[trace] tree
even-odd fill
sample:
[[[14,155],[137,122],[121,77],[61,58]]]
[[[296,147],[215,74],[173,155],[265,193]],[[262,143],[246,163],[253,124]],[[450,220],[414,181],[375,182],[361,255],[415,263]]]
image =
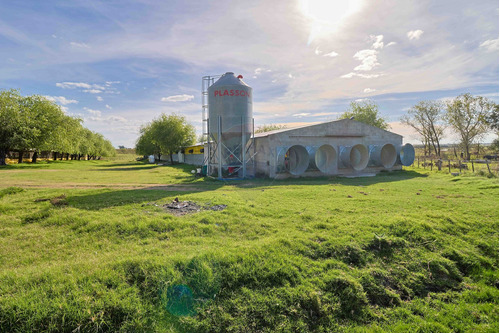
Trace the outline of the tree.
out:
[[[90,132],[81,125],[82,119],[69,116],[63,115],[60,121],[52,126],[54,129],[51,136],[47,141],[44,148],[46,150],[50,150],[54,151],[54,161],[57,157],[57,153],[59,153],[61,160],[66,153],[67,159],[69,154],[82,154],[81,149],[82,144],[87,145],[90,143],[89,138],[85,136],[85,130]]]
[[[141,128],[141,135],[136,144],[136,149],[138,153],[147,155],[148,154],[165,154],[170,156],[171,163],[173,164],[173,153],[177,152],[182,147],[188,146],[193,144],[195,140],[195,131],[193,126],[187,123],[186,119],[182,116],[176,115],[175,114],[169,115],[162,114],[159,118],[155,119],[149,124]]]
[[[441,152],[440,147],[440,141],[444,135],[445,126],[438,124],[442,117],[443,104],[435,101],[421,101],[410,109],[406,115],[401,118],[402,123],[411,127],[421,136],[422,141],[424,144],[424,151],[430,152],[432,146],[436,155],[439,156]]]
[[[176,114],[168,115],[163,114],[156,120],[152,124],[155,140],[160,147],[161,153],[169,155],[172,165],[173,163],[173,153],[177,152],[182,147],[191,145],[195,143],[195,131],[193,126],[187,123],[186,119],[182,116],[174,115]]]
[[[158,154],[158,159],[160,159],[161,153],[161,147],[156,142],[154,134],[152,130],[151,122],[148,124],[140,128],[140,136],[136,143],[136,153],[146,156],[147,155],[154,155]]]
[[[20,97],[19,92],[15,90],[9,90],[7,91],[0,91],[0,165],[6,165],[6,157],[8,152],[13,149],[16,143],[22,136],[22,129],[21,114],[19,110],[19,105],[18,100]]]
[[[482,96],[473,96],[467,93],[459,96],[447,103],[445,119],[453,130],[460,138],[460,143],[466,154],[466,158],[470,160],[470,151],[472,144],[490,130],[487,119],[488,117],[497,105],[493,102]]]
[[[374,102],[370,101],[363,101],[359,102],[353,101],[350,104],[349,109],[338,118],[341,119],[348,119],[352,118],[357,121],[386,130],[390,128],[389,124],[388,124],[384,118],[379,115],[378,106]]]
[[[499,105],[497,104],[495,104],[487,118],[487,121],[490,127],[490,129],[494,131],[497,136],[498,136],[499,128]]]
[[[287,128],[287,125],[273,124],[271,124],[267,125],[265,124],[260,126],[255,130],[255,134],[259,133],[263,133],[272,131],[276,130],[285,129]]]
[[[37,95],[22,97],[22,111],[26,113],[29,117],[28,123],[31,130],[25,134],[28,145],[26,148],[33,149],[34,153],[32,159],[32,163],[36,163],[38,155],[38,153],[48,147],[47,144],[49,141],[57,127],[53,125],[61,123],[66,116],[64,114],[58,105],[48,100],[44,97]]]

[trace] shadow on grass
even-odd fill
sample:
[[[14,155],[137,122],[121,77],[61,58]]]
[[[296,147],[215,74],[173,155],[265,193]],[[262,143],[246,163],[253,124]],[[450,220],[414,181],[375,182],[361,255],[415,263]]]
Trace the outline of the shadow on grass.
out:
[[[29,162],[25,162],[21,164],[16,164],[0,165],[0,171],[3,170],[9,170],[30,169],[41,169],[50,168],[50,164],[44,161],[42,162],[33,163]]]
[[[361,185],[366,186],[381,183],[393,182],[407,180],[415,178],[425,178],[429,175],[419,173],[414,171],[393,171],[391,172],[382,172],[374,176],[364,176],[351,178],[345,177],[336,177],[332,176],[328,177],[312,177],[294,178],[280,179],[258,178],[250,180],[236,181],[227,180],[221,181],[223,184],[246,188],[261,187],[287,185],[322,185],[336,183],[334,184],[339,184],[357,186]]]
[[[21,164],[17,164],[19,163],[4,165],[0,165],[0,170],[6,170],[29,169],[43,169],[50,168],[56,166],[63,166],[67,169],[73,165],[78,164],[82,165],[87,164],[96,164],[101,163],[101,161],[95,160],[39,160],[35,163],[29,162],[24,162]]]
[[[140,165],[134,166],[136,165],[128,165],[128,167],[119,167],[109,166],[109,168],[107,169],[90,169],[93,171],[130,171],[147,170],[154,169],[158,167],[159,166],[154,165],[146,166]]]
[[[143,166],[149,165],[152,166],[156,166],[155,164],[151,164],[141,161],[131,161],[127,163],[113,163],[112,161],[108,161],[108,164],[102,165],[98,165],[95,167],[103,168],[107,168],[124,167]]]
[[[218,187],[215,183],[215,186],[195,187],[196,186],[186,187],[167,187],[165,190],[158,186],[153,186],[150,188],[131,190],[119,190],[107,191],[95,194],[81,195],[71,196],[67,198],[68,205],[75,208],[87,210],[98,210],[106,208],[122,206],[132,204],[145,203],[165,199],[165,203],[170,202],[177,196],[206,191],[214,190]],[[223,185],[222,183],[219,187]]]
[[[91,210],[97,210],[105,208],[155,201],[165,198],[169,201],[173,200],[176,196],[215,190],[226,185],[241,188],[254,188],[274,186],[301,185],[321,185],[334,183],[339,184],[356,186],[399,181],[417,178],[423,178],[428,176],[414,171],[391,172],[389,173],[383,173],[373,177],[348,178],[338,177],[309,178],[289,179],[281,180],[259,179],[239,181],[219,181],[210,179],[190,185],[186,185],[182,183],[171,185],[153,185],[149,188],[129,190],[108,190],[95,194],[73,196],[68,198],[68,204],[73,207],[80,209]]]

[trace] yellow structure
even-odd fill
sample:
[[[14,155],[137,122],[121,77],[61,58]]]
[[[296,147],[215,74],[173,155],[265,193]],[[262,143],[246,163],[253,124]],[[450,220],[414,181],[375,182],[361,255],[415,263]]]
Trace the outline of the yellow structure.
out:
[[[184,153],[185,155],[196,154],[204,154],[204,145],[202,144],[198,145],[189,146],[184,148]]]

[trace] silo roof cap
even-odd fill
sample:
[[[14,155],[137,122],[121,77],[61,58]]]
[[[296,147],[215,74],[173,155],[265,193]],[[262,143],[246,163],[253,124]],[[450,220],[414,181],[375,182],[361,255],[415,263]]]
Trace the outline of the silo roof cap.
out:
[[[236,85],[241,85],[249,87],[244,81],[236,77],[233,72],[227,72],[221,76],[211,87],[219,86]]]

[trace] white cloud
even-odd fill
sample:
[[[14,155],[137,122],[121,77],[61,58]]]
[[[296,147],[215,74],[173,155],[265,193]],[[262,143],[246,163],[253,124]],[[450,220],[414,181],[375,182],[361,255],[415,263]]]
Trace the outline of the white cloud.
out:
[[[311,114],[312,113],[296,113],[298,114],[294,114],[291,116],[301,118],[307,116]]]
[[[372,47],[375,49],[381,49],[384,47],[384,43],[383,40],[384,36],[382,35],[376,35],[378,36],[371,35],[370,37],[373,42]]]
[[[102,112],[98,110],[94,110],[86,107],[82,108],[89,113],[97,117],[101,117],[102,113]]]
[[[47,99],[53,102],[56,102],[62,105],[73,104],[77,104],[78,102],[77,100],[67,99],[63,96],[43,96]]]
[[[327,53],[322,56],[329,57],[334,57],[338,56],[338,53],[334,51]]]
[[[110,116],[105,119],[112,122],[123,122],[123,123],[128,121],[127,119],[121,116]]]
[[[320,117],[331,116],[338,115],[342,112],[318,112],[320,113],[316,113],[309,115],[312,117]]]
[[[95,84],[90,84],[82,82],[64,82],[60,83],[56,83],[56,86],[65,89],[73,89],[77,88],[90,89],[97,89],[102,90],[106,89],[102,86]]]
[[[102,93],[103,91],[104,90],[96,89],[84,89],[86,90],[81,90],[84,92],[94,94]]]
[[[391,42],[387,44],[386,47],[392,46],[398,44],[395,42]]]
[[[366,88],[362,91],[365,93],[369,93],[377,91],[375,90],[377,89]]]
[[[106,117],[102,117],[100,112],[96,110],[92,110],[88,109],[89,110],[86,110],[95,115],[88,118],[87,119],[94,122],[98,122],[110,124],[117,123],[127,123],[129,119],[123,118],[125,117],[112,115]],[[94,111],[95,113],[90,112],[90,111]]]
[[[407,36],[409,39],[410,40],[416,39],[416,40],[420,39],[424,31],[420,30],[414,30],[407,32]]]
[[[349,78],[358,77],[367,79],[376,78],[377,78],[383,75],[384,74],[364,74],[351,72],[351,73],[346,74],[341,76],[341,78]]]
[[[499,39],[494,39],[496,40],[487,40],[480,44],[480,47],[485,49],[490,52],[497,51],[498,51],[499,47]]]
[[[97,101],[101,101],[99,102],[103,101],[103,98],[101,96],[98,96],[96,97]]]
[[[363,71],[369,71],[376,67],[380,65],[378,62],[377,57],[378,51],[370,49],[367,49],[359,51],[353,56],[356,59],[361,61],[360,65],[354,68],[354,70]]]
[[[74,42],[70,42],[70,45],[74,47],[83,48],[90,48],[90,46],[85,43]]]
[[[175,95],[161,98],[161,101],[166,102],[182,102],[189,101],[194,99],[194,96],[192,95],[183,94],[181,95]]]
[[[254,70],[254,74],[256,75],[260,75],[263,69],[261,68],[257,68]]]
[[[112,109],[113,108],[109,105],[107,104],[104,106],[108,109]]]
[[[80,82],[64,82],[60,83],[56,83],[56,86],[65,89],[84,88],[89,89],[92,87],[91,85],[86,83]]]
[[[56,83],[56,86],[65,89],[80,89],[83,93],[97,94],[104,93],[113,94],[117,94],[121,93],[111,86],[111,84],[120,82],[118,81],[108,81],[105,85],[95,84],[91,84],[83,82],[64,82]],[[98,96],[96,100],[101,101],[100,96]]]

